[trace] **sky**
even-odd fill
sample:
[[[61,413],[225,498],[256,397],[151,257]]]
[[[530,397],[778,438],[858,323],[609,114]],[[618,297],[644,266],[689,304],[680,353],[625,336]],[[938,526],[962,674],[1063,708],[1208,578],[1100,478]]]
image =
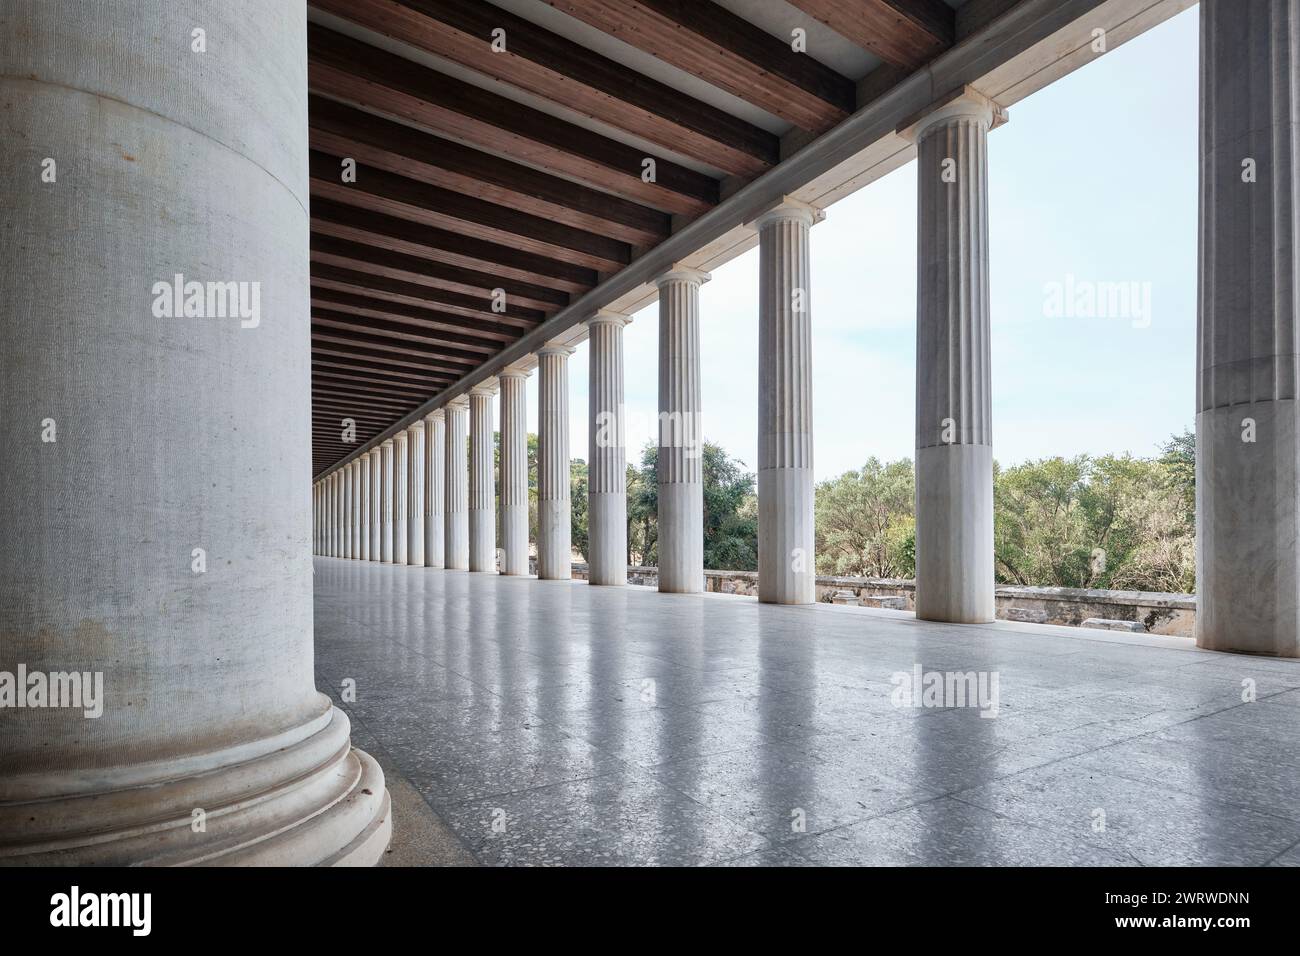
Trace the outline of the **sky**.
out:
[[[994,457],[1004,466],[1055,455],[1156,454],[1162,442],[1194,425],[1197,214],[1198,11],[1193,7],[1012,106],[1009,121],[989,136],[989,193]],[[872,455],[885,461],[913,456],[916,293],[916,167],[914,161],[832,206],[811,235],[811,300],[813,352],[814,474],[819,482],[860,467]],[[756,470],[758,251],[754,249],[715,271],[700,293],[704,435]],[[628,458],[639,462],[643,444],[653,440],[657,400],[658,304],[636,314],[624,333]],[[584,342],[570,359],[571,455],[586,459],[588,350]],[[531,375],[528,390],[529,430],[537,430],[537,374]],[[1129,303],[1100,296],[1090,309],[1088,293],[1131,289]]]

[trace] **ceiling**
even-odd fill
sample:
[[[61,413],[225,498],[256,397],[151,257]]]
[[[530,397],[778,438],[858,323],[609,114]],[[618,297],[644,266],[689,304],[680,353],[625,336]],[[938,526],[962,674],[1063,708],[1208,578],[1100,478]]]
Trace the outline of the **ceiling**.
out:
[[[587,292],[953,44],[957,0],[398,0],[309,0],[313,473],[320,474]],[[806,53],[791,49],[791,30],[805,30]],[[344,418],[356,421],[355,444],[342,441]],[[355,182],[344,176],[345,158],[356,161]]]

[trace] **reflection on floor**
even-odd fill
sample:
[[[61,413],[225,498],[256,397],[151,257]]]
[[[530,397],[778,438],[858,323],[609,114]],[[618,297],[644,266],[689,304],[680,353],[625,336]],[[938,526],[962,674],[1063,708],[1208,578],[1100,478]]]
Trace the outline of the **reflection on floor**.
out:
[[[829,607],[782,608],[722,595],[690,596],[317,558],[316,565],[317,685],[340,701],[346,680],[355,681],[354,742],[384,762],[395,795],[395,862],[514,864],[804,865],[825,864],[1293,864],[1300,858],[1300,663],[1197,651],[1189,642],[1031,625],[950,626],[919,622],[903,613]]]

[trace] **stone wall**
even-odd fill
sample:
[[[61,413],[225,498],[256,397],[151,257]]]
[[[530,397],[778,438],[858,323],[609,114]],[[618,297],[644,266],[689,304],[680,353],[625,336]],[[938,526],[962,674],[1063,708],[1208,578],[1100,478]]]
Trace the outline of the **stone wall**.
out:
[[[995,593],[997,618],[1006,620],[1076,626],[1089,619],[1136,622],[1148,633],[1192,637],[1197,602],[1194,595],[1165,593],[1043,587],[997,586]],[[869,579],[853,577],[819,576],[815,584],[819,602],[891,608],[914,611],[915,581],[904,579]],[[757,572],[705,570],[706,591],[753,596],[757,594]],[[657,587],[657,568],[629,566],[628,584]],[[573,578],[586,580],[587,565],[574,562]]]

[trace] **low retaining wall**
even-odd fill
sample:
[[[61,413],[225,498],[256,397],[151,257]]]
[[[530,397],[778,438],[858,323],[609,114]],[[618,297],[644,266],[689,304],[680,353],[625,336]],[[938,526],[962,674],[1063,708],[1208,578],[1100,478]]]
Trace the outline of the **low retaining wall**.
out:
[[[999,619],[1071,626],[1079,626],[1088,618],[1138,622],[1148,633],[1192,637],[1197,603],[1194,595],[1167,593],[1045,587],[998,586],[996,590],[996,612]],[[821,602],[915,610],[915,581],[904,579],[870,579],[853,577],[819,576],[816,580],[817,599]],[[757,572],[705,570],[705,585],[707,591],[757,596]],[[628,583],[655,588],[658,582],[656,567],[629,566]],[[586,580],[587,565],[574,562],[573,578]]]

